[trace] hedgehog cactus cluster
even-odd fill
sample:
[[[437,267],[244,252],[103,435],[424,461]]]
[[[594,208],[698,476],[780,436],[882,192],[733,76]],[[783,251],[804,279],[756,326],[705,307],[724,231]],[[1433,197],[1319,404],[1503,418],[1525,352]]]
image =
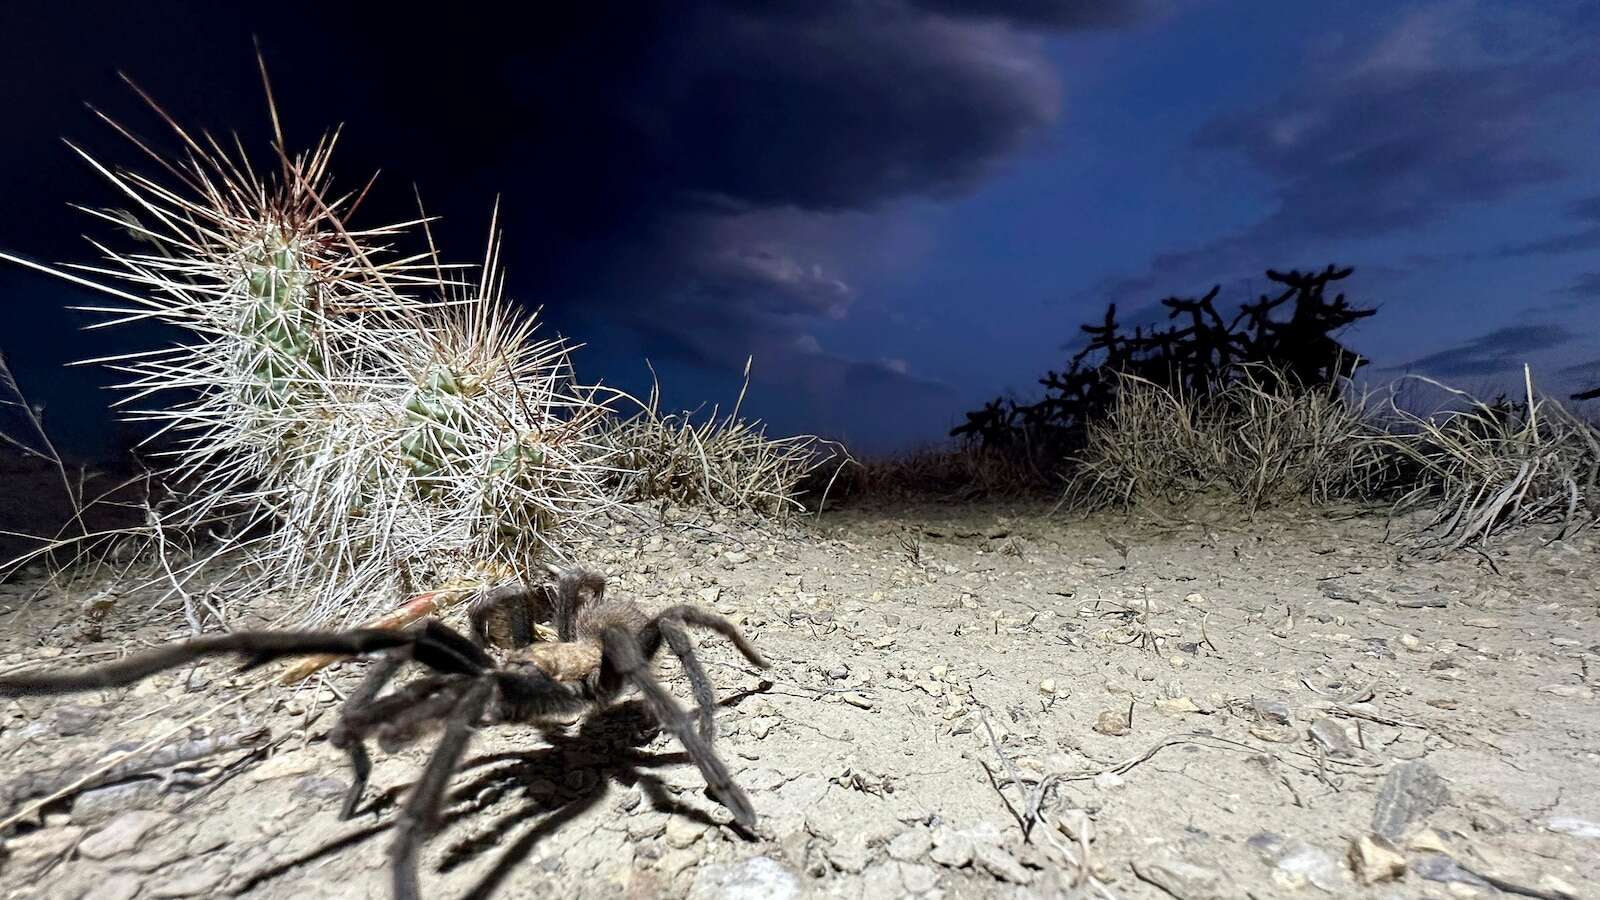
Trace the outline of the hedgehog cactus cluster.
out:
[[[471,279],[472,267],[441,264],[435,252],[399,256],[391,250],[417,222],[356,231],[345,220],[360,198],[333,196],[327,171],[334,138],[295,158],[285,155],[278,135],[278,170],[268,177],[206,135],[191,135],[152,103],[184,150],[161,164],[175,178],[165,183],[93,163],[135,207],[96,214],[139,239],[127,252],[98,244],[109,264],[89,270],[120,285],[67,276],[118,298],[122,305],[97,308],[118,323],[151,318],[178,327],[188,338],[176,348],[99,360],[127,375],[125,405],[157,397],[167,402],[133,412],[177,437],[164,480],[180,493],[158,525],[197,532],[227,518],[236,537],[171,577],[174,592],[217,555],[243,556],[248,590],[276,588],[301,599],[305,624],[345,624],[392,605],[414,579],[462,581],[524,571],[558,550],[558,534],[608,506],[606,455],[590,438],[605,409],[597,392],[576,383],[564,342],[535,338],[535,320],[504,299],[492,226],[490,253]]]

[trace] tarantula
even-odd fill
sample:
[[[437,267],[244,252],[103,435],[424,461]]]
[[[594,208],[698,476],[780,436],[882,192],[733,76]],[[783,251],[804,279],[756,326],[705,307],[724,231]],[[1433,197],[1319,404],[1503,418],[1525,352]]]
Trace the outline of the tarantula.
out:
[[[747,797],[712,749],[714,693],[684,627],[705,627],[727,637],[749,662],[764,669],[768,664],[732,622],[694,605],[676,605],[652,616],[632,601],[605,598],[605,578],[588,569],[552,570],[556,584],[528,588],[520,582],[483,591],[468,606],[470,638],[432,618],[406,629],[360,629],[341,631],[248,631],[195,639],[102,666],[66,672],[21,673],[0,677],[0,696],[44,695],[128,685],[161,671],[222,653],[244,655],[242,672],[285,657],[315,654],[377,655],[364,679],[344,704],[328,741],[348,753],[353,779],[341,811],[341,819],[356,812],[372,767],[365,743],[370,736],[387,752],[414,741],[430,725],[443,722],[443,733],[398,816],[390,852],[395,900],[417,900],[416,853],[435,825],[449,781],[479,724],[537,722],[607,706],[630,686],[636,687],[662,726],[677,738],[702,774],[712,795],[729,809],[738,825],[753,831],[756,815]],[[698,715],[692,717],[652,675],[649,666],[663,643],[681,660],[695,698]],[[383,689],[408,660],[433,671],[384,694]],[[535,623],[549,618],[560,640],[535,643]],[[487,651],[506,648],[500,664]]]

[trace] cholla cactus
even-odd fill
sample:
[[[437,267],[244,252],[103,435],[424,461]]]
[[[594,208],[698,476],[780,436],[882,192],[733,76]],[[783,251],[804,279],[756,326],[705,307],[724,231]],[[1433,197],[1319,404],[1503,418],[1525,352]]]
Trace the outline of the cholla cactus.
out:
[[[165,475],[183,499],[159,525],[192,529],[245,509],[249,519],[218,552],[240,551],[257,577],[248,587],[280,586],[303,598],[307,623],[347,623],[393,603],[399,590],[438,586],[406,583],[405,572],[426,579],[486,577],[522,569],[559,550],[559,531],[606,507],[604,451],[587,438],[603,408],[596,391],[575,384],[565,342],[534,338],[535,317],[520,314],[503,297],[495,238],[476,284],[456,282],[434,253],[395,256],[387,245],[419,221],[356,232],[343,223],[362,196],[334,196],[327,172],[334,136],[306,155],[290,158],[278,134],[278,172],[258,177],[241,150],[228,151],[208,135],[191,136],[151,102],[185,148],[180,159],[155,157],[176,181],[169,185],[87,160],[133,203],[133,213],[95,213],[140,238],[142,252],[122,253],[97,243],[109,265],[77,269],[123,282],[123,288],[35,265],[121,299],[109,324],[153,318],[182,328],[190,340],[173,348],[98,360],[127,375],[128,404],[181,391],[177,403],[137,409],[131,418],[154,420],[181,437]],[[174,593],[207,559],[171,574]]]

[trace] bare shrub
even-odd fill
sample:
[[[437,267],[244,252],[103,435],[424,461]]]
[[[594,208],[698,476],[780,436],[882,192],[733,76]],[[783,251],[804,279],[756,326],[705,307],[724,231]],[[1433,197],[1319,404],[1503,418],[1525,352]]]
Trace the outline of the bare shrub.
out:
[[[1507,531],[1534,525],[1555,525],[1554,538],[1562,539],[1600,520],[1600,498],[1595,495],[1600,479],[1600,431],[1554,400],[1538,395],[1525,367],[1525,393],[1522,400],[1487,403],[1427,379],[1417,379],[1460,400],[1460,408],[1420,415],[1390,402],[1394,423],[1379,444],[1409,470],[1395,510],[1432,509],[1432,518],[1410,538],[1420,547],[1448,552],[1482,544]]]
[[[1088,424],[1086,445],[1069,479],[1064,502],[1081,510],[1149,502],[1184,503],[1199,495],[1223,494],[1252,509],[1292,499],[1320,503],[1343,499],[1368,499],[1383,492],[1394,468],[1378,445],[1362,399],[1350,397],[1347,385],[1301,388],[1290,378],[1245,367],[1231,383],[1203,397],[1124,374],[1109,415]]]
[[[833,471],[848,458],[842,446],[811,435],[770,438],[761,422],[740,417],[750,372],[747,362],[744,386],[731,412],[724,416],[714,407],[703,417],[693,412],[661,413],[659,385],[653,388],[648,401],[630,416],[611,418],[600,427],[594,441],[607,452],[611,489],[618,500],[719,511],[746,511],[779,518],[805,509],[798,497],[814,472]]]

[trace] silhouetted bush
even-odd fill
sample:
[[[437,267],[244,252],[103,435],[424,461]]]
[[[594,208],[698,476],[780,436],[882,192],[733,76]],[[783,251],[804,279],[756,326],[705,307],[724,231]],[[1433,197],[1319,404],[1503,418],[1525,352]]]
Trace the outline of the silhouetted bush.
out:
[[[1331,266],[1313,273],[1267,271],[1266,277],[1284,289],[1275,295],[1264,294],[1227,317],[1216,305],[1220,285],[1198,298],[1171,297],[1161,301],[1176,324],[1166,328],[1135,327],[1130,335],[1117,320],[1116,304],[1109,305],[1102,323],[1081,326],[1089,341],[1062,372],[1050,371],[1041,381],[1045,396],[1031,404],[1001,397],[966,415],[968,420],[950,433],[989,449],[1022,455],[1040,469],[1055,469],[1068,455],[1085,446],[1090,426],[1108,416],[1127,377],[1202,401],[1236,382],[1248,368],[1264,390],[1277,391],[1279,378],[1293,391],[1322,389],[1352,375],[1366,361],[1333,337],[1336,331],[1377,311],[1352,307],[1341,292],[1329,299],[1328,286],[1349,276],[1354,269]]]

